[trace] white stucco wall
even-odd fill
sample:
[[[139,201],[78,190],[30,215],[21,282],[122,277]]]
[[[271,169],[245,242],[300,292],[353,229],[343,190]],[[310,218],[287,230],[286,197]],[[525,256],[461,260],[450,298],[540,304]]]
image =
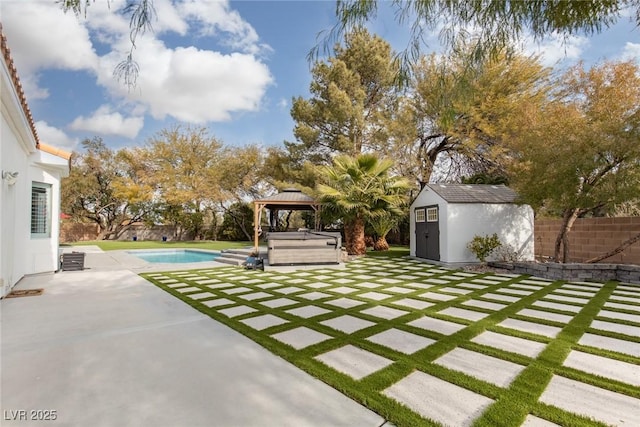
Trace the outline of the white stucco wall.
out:
[[[68,175],[69,168],[67,160],[41,151],[36,148],[36,139],[32,132],[12,81],[11,75],[3,58],[0,62],[0,96],[1,100],[0,147],[0,172],[18,172],[18,177],[13,185],[0,177],[0,296],[4,296],[25,275],[58,270],[58,250],[60,207],[60,178]],[[49,236],[42,238],[31,238],[31,190],[33,181],[51,185],[51,206],[49,211],[51,224]]]

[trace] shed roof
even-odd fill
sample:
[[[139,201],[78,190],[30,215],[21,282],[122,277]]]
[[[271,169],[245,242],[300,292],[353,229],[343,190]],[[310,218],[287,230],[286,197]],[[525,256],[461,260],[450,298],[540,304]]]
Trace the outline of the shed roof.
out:
[[[281,192],[263,199],[259,200],[259,202],[264,203],[279,202],[306,203],[315,203],[315,200],[311,197],[303,193],[297,189],[286,189]]]
[[[486,203],[490,204],[515,203],[518,196],[515,191],[503,185],[463,184],[429,184],[427,186],[446,201],[450,203]]]

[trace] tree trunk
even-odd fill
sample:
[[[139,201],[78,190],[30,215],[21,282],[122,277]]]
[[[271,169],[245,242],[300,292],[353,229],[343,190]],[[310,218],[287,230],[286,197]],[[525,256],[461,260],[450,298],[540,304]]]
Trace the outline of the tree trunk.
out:
[[[585,263],[595,263],[608,258],[624,251],[628,247],[635,243],[640,241],[640,234],[638,234],[625,241],[616,248],[602,255],[586,260]]]
[[[363,255],[366,253],[365,234],[365,229],[364,222],[362,218],[357,217],[345,223],[345,245],[348,255]]]
[[[557,236],[555,244],[554,257],[556,262],[560,262],[560,252],[562,246],[563,248],[563,257],[561,262],[566,262],[569,253],[568,246],[568,234],[572,227],[580,212],[578,208],[572,208],[564,211],[563,220],[559,234]]]
[[[386,236],[378,236],[374,243],[373,248],[376,251],[388,251],[389,249],[389,245],[386,239]]]

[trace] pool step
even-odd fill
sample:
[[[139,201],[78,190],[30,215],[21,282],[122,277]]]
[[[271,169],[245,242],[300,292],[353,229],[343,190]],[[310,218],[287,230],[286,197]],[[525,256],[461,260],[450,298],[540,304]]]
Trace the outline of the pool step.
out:
[[[221,251],[221,256],[216,259],[217,262],[234,265],[242,265],[250,255],[254,248],[243,248],[241,249],[227,249]],[[265,254],[260,254],[264,257]]]

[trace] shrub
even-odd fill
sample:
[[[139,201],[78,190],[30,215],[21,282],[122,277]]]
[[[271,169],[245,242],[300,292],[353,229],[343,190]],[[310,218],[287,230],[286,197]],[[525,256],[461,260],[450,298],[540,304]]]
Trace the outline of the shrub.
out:
[[[489,236],[488,235],[482,236],[475,235],[472,240],[467,244],[467,248],[475,255],[480,262],[485,263],[488,256],[496,249],[502,245],[498,236],[495,232],[493,235]]]

